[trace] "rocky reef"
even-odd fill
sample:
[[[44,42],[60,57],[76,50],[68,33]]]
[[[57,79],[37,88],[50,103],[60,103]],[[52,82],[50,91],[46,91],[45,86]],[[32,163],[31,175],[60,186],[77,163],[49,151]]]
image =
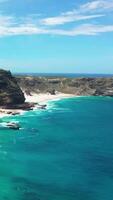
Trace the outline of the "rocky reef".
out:
[[[40,77],[18,76],[17,79],[17,81],[20,86],[26,93],[30,95],[30,93],[34,92],[35,93],[44,93],[48,92],[51,94],[55,94],[56,91],[64,93],[77,95],[84,96],[112,96],[113,98],[113,78],[77,78],[53,77]]]
[[[16,78],[13,77],[10,71],[6,71],[1,69],[0,72],[0,106],[8,106],[6,107],[14,105],[23,104],[25,100],[25,99],[24,95],[17,82]]]

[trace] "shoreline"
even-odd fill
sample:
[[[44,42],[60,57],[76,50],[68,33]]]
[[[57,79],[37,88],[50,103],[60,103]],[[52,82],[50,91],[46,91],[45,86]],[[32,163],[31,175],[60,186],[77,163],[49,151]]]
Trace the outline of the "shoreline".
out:
[[[33,110],[39,110],[41,109],[37,106],[40,106],[46,104],[50,101],[61,100],[61,99],[70,98],[77,97],[77,96],[70,94],[59,93],[54,95],[53,95],[46,93],[45,94],[43,93],[35,94],[37,93],[31,93],[33,94],[29,95],[24,94],[25,96],[26,101],[24,102],[29,103],[36,103],[36,106],[34,106]],[[28,112],[30,111],[26,111],[21,109],[0,109],[0,119],[6,117],[18,115],[25,114],[23,113]]]
[[[56,101],[64,99],[75,98],[86,97],[84,96],[74,95],[72,94],[58,93],[54,95],[52,95],[48,93],[42,93],[36,94],[38,93],[31,93],[30,95],[26,95],[24,92],[25,98],[25,103],[33,103],[37,105],[34,105],[33,109],[30,109],[33,110],[38,110],[36,111],[44,109],[43,106],[46,107],[50,101]],[[25,113],[30,111],[30,110],[20,109],[6,109],[0,108],[0,119],[4,118],[5,117],[9,117],[13,116],[22,115]]]

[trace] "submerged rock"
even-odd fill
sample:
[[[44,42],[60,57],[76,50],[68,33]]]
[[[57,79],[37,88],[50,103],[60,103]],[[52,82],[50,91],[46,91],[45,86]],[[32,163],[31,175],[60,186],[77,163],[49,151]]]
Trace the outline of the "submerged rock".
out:
[[[38,105],[37,108],[40,109],[46,109],[47,105],[45,104],[42,105],[38,104],[36,105]]]
[[[21,128],[19,124],[14,122],[8,122],[7,125],[7,127],[11,129],[18,130]]]

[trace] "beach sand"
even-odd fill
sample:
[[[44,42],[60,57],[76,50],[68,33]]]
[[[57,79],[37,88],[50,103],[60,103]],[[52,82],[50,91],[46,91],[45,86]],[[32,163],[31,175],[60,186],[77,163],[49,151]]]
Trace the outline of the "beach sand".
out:
[[[74,95],[61,93],[56,93],[58,94],[52,95],[47,93],[41,94],[43,93],[37,94],[34,93],[30,96],[29,96],[25,94],[26,102],[30,102],[42,104],[46,104],[48,101],[52,100],[56,100],[66,98],[74,97]]]

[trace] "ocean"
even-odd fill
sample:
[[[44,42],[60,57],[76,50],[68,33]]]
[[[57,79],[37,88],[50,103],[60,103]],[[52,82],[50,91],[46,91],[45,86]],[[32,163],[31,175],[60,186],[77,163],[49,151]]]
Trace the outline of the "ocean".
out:
[[[0,119],[0,200],[113,200],[113,98],[107,97],[79,97],[77,98],[73,98],[56,101],[50,101],[48,104],[48,109],[41,111],[29,111],[23,115],[17,116],[7,117]],[[22,128],[18,131],[7,129],[4,123],[10,121],[15,121],[20,123]]]

